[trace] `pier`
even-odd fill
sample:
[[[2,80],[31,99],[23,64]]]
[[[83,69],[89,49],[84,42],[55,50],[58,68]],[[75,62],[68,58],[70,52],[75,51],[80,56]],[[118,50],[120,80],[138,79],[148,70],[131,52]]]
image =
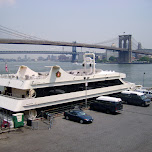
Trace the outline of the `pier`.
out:
[[[49,131],[49,123],[43,123],[43,120],[38,122],[39,126],[38,130],[33,130],[27,127],[23,128],[19,131],[13,131],[9,133],[0,134],[1,143],[1,151],[14,151],[18,152],[22,149],[23,152],[30,151],[38,151],[36,152],[47,151],[61,152],[68,151],[77,151],[81,152],[86,151],[92,152],[97,151],[102,151],[106,152],[113,151],[122,152],[122,151],[126,152],[130,151],[139,152],[144,152],[142,151],[150,152],[152,148],[151,120],[152,114],[152,106],[146,107],[146,108],[128,105],[124,105],[124,111],[120,114],[115,115],[111,115],[95,111],[85,110],[86,113],[94,117],[94,122],[91,124],[82,124],[64,119],[63,116],[60,116],[55,119],[52,127]]]

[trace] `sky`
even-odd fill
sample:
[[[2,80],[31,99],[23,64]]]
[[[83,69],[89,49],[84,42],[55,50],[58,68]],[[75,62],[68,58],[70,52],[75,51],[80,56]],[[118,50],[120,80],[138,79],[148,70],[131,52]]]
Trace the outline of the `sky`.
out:
[[[144,48],[148,48],[152,49],[152,1],[150,0],[0,0],[0,25],[26,34],[53,41],[59,41],[72,42],[74,41],[82,43],[97,43],[116,38],[120,35],[124,34],[131,34],[136,41],[141,43]]]

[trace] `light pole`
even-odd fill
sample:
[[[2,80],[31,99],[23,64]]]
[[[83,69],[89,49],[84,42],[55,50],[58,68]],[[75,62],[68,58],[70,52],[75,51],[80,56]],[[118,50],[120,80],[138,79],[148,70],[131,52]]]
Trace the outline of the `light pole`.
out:
[[[84,77],[85,83],[85,106],[87,109],[87,93],[88,81],[86,81],[90,78],[88,77]]]
[[[145,71],[143,74],[143,88],[144,86],[144,81]]]

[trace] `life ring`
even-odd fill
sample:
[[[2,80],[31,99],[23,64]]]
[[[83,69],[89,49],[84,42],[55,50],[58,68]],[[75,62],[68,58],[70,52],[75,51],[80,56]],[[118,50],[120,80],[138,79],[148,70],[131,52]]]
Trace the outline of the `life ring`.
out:
[[[32,89],[30,89],[29,93],[29,97],[35,98],[36,96],[36,91]]]

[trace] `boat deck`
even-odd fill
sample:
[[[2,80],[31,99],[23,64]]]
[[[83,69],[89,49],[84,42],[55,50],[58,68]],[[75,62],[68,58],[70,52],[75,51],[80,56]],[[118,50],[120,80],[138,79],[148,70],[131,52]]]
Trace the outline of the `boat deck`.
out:
[[[79,76],[92,75],[93,73],[93,71],[86,69],[88,70],[80,69],[78,70],[71,70],[66,72],[69,74],[71,74],[75,76]],[[95,74],[97,74],[101,72],[103,70],[97,69],[95,70]]]
[[[38,73],[38,76],[32,75],[34,76],[30,76],[26,75],[24,77],[20,76],[19,76],[16,74],[2,74],[1,73],[0,78],[10,79],[14,79],[18,80],[16,79],[23,80],[28,80],[39,79],[43,79],[48,78],[46,77],[50,74],[48,73]]]

